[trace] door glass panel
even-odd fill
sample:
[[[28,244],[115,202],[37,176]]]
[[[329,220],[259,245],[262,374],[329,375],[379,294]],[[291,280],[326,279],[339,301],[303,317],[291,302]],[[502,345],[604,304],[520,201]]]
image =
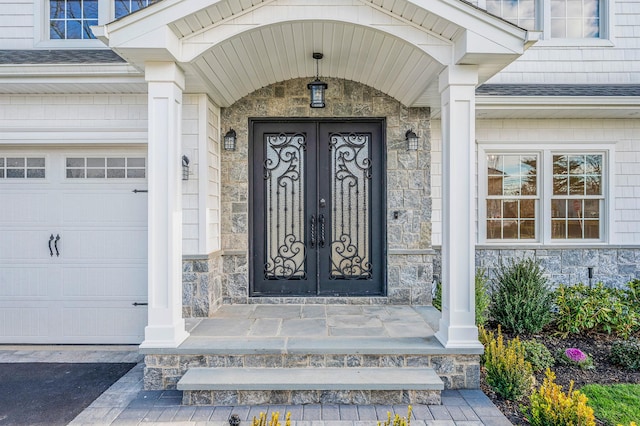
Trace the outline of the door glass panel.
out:
[[[266,225],[266,259],[264,259],[264,273],[266,279],[306,279],[306,273],[305,265],[306,255],[305,249],[304,192],[305,136],[301,134],[279,134],[277,135],[266,135],[264,170]]]
[[[330,249],[331,267],[330,279],[368,279],[372,277],[372,267],[370,257],[370,213],[371,197],[370,190],[371,171],[370,134],[338,134],[334,133],[330,137],[331,161],[331,187],[332,199],[331,244]]]

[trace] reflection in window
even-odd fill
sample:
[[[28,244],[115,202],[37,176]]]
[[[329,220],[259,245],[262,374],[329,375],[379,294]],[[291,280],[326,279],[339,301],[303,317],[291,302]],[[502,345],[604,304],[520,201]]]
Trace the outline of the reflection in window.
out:
[[[486,234],[488,239],[495,240],[509,239],[524,240],[531,240],[536,238],[535,227],[538,188],[537,179],[537,169],[538,159],[536,155],[502,154],[489,154],[487,158],[487,198],[486,202],[487,222]]]
[[[41,157],[30,158],[28,157],[0,157],[0,179],[45,179],[45,158]]]
[[[596,38],[600,37],[600,0],[551,0],[551,38]]]
[[[553,196],[551,204],[552,234],[552,239],[600,239],[601,212],[604,201],[602,189],[602,178],[603,154],[576,155],[572,154],[553,155]]]
[[[49,5],[49,18],[50,28],[49,35],[50,39],[93,39],[95,38],[89,27],[98,24],[98,0],[50,0]]]
[[[146,162],[145,158],[137,157],[128,158],[124,157],[70,157],[66,159],[66,178],[71,179],[120,179],[145,178],[146,174]]]
[[[149,5],[159,0],[115,0],[115,18],[117,19],[127,15],[148,6]]]
[[[535,10],[536,0],[486,0],[486,9],[488,12],[501,17],[523,28],[530,30],[535,30]]]

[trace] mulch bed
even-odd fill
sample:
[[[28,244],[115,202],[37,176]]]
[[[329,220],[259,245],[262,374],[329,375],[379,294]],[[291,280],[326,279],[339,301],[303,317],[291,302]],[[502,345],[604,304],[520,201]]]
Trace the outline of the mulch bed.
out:
[[[599,384],[640,383],[640,372],[627,370],[611,363],[609,357],[612,344],[617,339],[607,335],[569,336],[565,338],[559,337],[550,331],[530,336],[520,336],[521,340],[526,340],[534,338],[539,342],[545,344],[554,356],[560,350],[564,350],[571,347],[580,349],[591,356],[595,364],[595,369],[583,370],[578,367],[556,365],[550,369],[556,374],[555,382],[563,386],[564,392],[568,389],[571,381],[574,380],[574,389],[578,389],[587,384]],[[528,400],[526,399],[518,403],[504,400],[496,395],[486,384],[483,377],[481,381],[481,387],[484,392],[514,425],[529,425],[520,409],[521,405],[528,406]],[[542,383],[544,376],[544,372],[536,373],[536,381],[538,385]],[[506,339],[515,337],[503,332]],[[598,422],[598,426],[605,423]]]

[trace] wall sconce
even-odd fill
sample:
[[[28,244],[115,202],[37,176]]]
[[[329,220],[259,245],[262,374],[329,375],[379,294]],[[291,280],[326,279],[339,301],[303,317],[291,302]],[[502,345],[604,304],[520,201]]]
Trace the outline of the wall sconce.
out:
[[[405,135],[407,143],[407,149],[413,151],[418,150],[419,138],[411,129],[407,131]]]
[[[236,132],[232,129],[231,129],[225,134],[224,139],[224,149],[228,151],[235,151],[236,147]]]
[[[182,155],[182,180],[186,181],[189,180],[189,159],[186,155]]]
[[[310,108],[325,108],[325,91],[328,87],[327,84],[319,80],[319,60],[323,58],[323,53],[313,53],[313,57],[316,61],[316,79],[307,85],[307,86],[310,91]]]

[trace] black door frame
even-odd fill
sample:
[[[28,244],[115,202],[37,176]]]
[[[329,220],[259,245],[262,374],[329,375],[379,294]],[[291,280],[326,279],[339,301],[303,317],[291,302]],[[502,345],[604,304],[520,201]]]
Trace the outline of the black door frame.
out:
[[[365,296],[385,296],[387,292],[387,247],[386,224],[386,120],[382,118],[293,118],[289,117],[281,118],[249,118],[248,146],[249,192],[248,204],[249,210],[249,221],[248,225],[249,233],[249,260],[248,264],[249,284],[249,297],[266,297],[270,296],[289,297],[307,297],[338,296],[342,297]],[[274,124],[309,125],[313,125],[318,131],[322,124],[336,125],[344,127],[347,131],[349,124],[374,124],[379,126],[379,162],[380,174],[377,182],[381,182],[383,189],[379,191],[372,187],[372,195],[379,198],[380,211],[376,212],[372,211],[371,236],[376,239],[377,250],[380,255],[380,264],[374,278],[379,284],[376,291],[345,292],[335,287],[323,290],[320,286],[320,274],[312,267],[310,272],[317,276],[312,277],[315,286],[296,293],[274,291],[270,292],[263,292],[255,286],[256,279],[255,264],[258,260],[255,245],[257,240],[253,234],[256,221],[264,223],[264,210],[262,206],[255,205],[255,191],[259,187],[257,178],[263,176],[263,171],[254,167],[255,146],[254,139],[257,125],[264,123]],[[311,195],[317,200],[318,185],[311,189]],[[319,168],[314,165],[313,170],[318,182]],[[317,164],[317,158],[313,152],[313,162]]]

